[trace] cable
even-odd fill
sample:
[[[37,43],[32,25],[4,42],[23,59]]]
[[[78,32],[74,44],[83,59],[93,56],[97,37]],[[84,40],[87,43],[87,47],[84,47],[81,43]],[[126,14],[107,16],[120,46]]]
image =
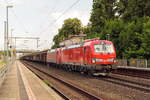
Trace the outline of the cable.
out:
[[[54,21],[54,23],[57,22],[58,19],[60,18],[72,8],[74,7],[72,6],[74,6],[81,0],[78,0],[75,2],[67,9]]]
[[[44,20],[43,22],[40,23],[40,26],[45,25],[46,23],[44,24],[44,21],[46,21],[47,22],[47,19],[46,18],[47,18],[52,15],[52,12],[57,12],[60,9],[57,9],[57,7],[58,5],[56,6],[55,5],[52,7],[52,9],[49,8],[49,10],[48,10],[48,14],[45,16],[45,20]],[[63,12],[64,11],[64,9],[61,11],[60,12]],[[64,6],[66,6],[65,4]],[[37,33],[39,33],[37,32]],[[65,3],[66,4],[66,3]],[[62,4],[61,4],[62,5]],[[48,24],[49,25],[49,24]],[[40,33],[39,34],[40,34]]]
[[[40,26],[45,24],[43,23],[48,20],[45,19],[49,16],[50,16],[52,11],[55,11],[56,8],[54,6],[53,8],[48,10],[48,14],[45,16],[44,21],[40,23]],[[49,12],[49,10],[50,10],[50,11]]]
[[[40,32],[41,33],[45,32],[49,27],[50,26],[53,24],[54,24],[65,14],[78,3],[79,3],[80,0],[77,0],[68,8],[60,15],[53,21],[48,25],[48,27]]]
[[[16,14],[14,10],[12,8],[12,11],[15,17],[16,17],[16,21],[17,19],[20,25],[21,25],[25,32],[26,33],[30,32],[26,29],[26,28],[24,24],[20,21],[18,16]]]

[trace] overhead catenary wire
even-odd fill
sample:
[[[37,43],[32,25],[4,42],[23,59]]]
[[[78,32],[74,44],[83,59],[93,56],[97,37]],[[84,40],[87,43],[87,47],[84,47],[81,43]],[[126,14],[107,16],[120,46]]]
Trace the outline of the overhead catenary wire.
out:
[[[19,18],[17,15],[13,9],[12,8],[12,12],[16,18],[17,21],[18,19],[18,22],[22,27],[26,34],[27,33],[30,31],[28,30],[27,29],[23,23],[22,24],[22,20],[21,22]]]
[[[78,4],[80,0],[77,0],[70,6],[61,14],[53,21],[48,25],[48,27],[41,31],[39,32],[41,33],[45,32],[49,27],[50,26],[54,24],[64,15],[77,4]]]
[[[59,5],[56,5],[54,6],[50,9],[49,7],[48,14],[45,16],[45,22],[46,20],[45,24],[44,22],[41,22],[39,26],[41,27],[41,26],[46,24],[47,21],[47,20],[46,17],[47,18],[53,14],[52,12],[56,12],[60,10],[56,7]],[[64,10],[64,9],[60,11],[61,12],[65,11]],[[68,5],[63,5],[66,6]],[[66,4],[66,3],[65,2],[65,4]],[[61,5],[62,5],[62,4],[61,3]],[[53,21],[54,21],[54,20],[53,19]],[[49,24],[48,23],[48,25],[49,25]],[[37,33],[38,33],[38,32],[37,31]],[[39,34],[40,34],[40,33],[39,32]]]
[[[48,14],[44,17],[44,21],[42,22],[41,22],[39,26],[43,25],[45,20],[46,21],[47,21],[46,18],[48,18],[52,13],[50,12],[54,11],[55,13],[56,9],[56,6],[51,7],[53,8],[49,8],[47,13],[45,14]]]

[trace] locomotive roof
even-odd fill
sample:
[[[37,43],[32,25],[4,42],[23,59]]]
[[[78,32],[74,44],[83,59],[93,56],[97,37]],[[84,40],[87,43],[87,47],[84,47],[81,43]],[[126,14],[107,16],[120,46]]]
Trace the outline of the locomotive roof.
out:
[[[91,40],[93,41],[88,41],[84,42],[84,46],[89,45],[93,43],[99,43],[104,42],[108,44],[111,44],[113,42],[106,40]]]
[[[78,48],[83,46],[87,46],[92,44],[95,43],[105,42],[106,43],[111,44],[112,42],[107,40],[103,40],[95,39],[97,40],[92,40],[84,41],[83,43],[71,45],[66,47],[61,48],[63,49],[67,49]]]

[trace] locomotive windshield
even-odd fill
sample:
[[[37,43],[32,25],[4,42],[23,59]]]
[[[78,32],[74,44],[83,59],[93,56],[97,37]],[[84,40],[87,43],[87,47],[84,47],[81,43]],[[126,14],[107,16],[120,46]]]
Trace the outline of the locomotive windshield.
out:
[[[95,44],[94,47],[96,53],[114,53],[114,49],[112,44]]]

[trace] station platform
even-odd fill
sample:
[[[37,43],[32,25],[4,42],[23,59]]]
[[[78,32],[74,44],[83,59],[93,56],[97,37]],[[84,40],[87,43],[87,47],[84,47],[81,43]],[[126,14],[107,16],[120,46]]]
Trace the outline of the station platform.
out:
[[[125,69],[137,70],[141,71],[139,70],[144,71],[149,71],[150,73],[150,68],[144,68],[138,67],[126,66],[117,66],[117,68],[118,68],[122,69],[120,68]]]
[[[19,61],[15,61],[15,63],[10,67],[9,72],[8,72],[2,85],[0,88],[0,100],[63,100],[63,98],[59,96],[56,92],[49,87],[33,73],[28,69],[20,62]]]

